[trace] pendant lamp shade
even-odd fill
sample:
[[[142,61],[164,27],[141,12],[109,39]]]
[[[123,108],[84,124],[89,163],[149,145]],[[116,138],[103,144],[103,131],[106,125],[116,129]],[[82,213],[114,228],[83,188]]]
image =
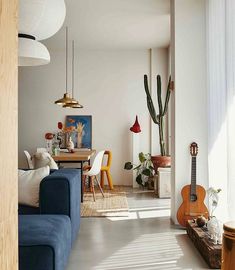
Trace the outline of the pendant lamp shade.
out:
[[[79,104],[73,104],[75,105],[69,104],[65,104],[64,103],[63,108],[83,108],[83,106]]]
[[[73,105],[72,108],[77,109],[75,108],[79,109],[84,107],[82,105],[78,103],[78,104]]]
[[[37,41],[46,39],[54,35],[62,26],[64,22],[66,14],[66,8],[64,0],[19,0],[19,48],[18,52],[19,56],[19,66],[34,66],[48,64],[50,61],[50,55],[47,49],[43,44]]]
[[[68,93],[65,93],[63,97],[64,98],[58,99],[60,100],[55,101],[55,104],[59,105],[72,104],[76,104],[76,99],[75,101],[72,97],[71,99]]]
[[[36,66],[48,64],[50,61],[50,55],[47,48],[41,43],[35,40],[26,38],[19,38],[19,44],[18,42],[19,50],[18,54],[19,58],[19,62],[18,65],[21,66]]]
[[[54,35],[62,26],[64,22],[66,14],[66,8],[64,0],[19,0],[19,33],[30,35],[34,36],[37,40],[43,40],[48,38]]]

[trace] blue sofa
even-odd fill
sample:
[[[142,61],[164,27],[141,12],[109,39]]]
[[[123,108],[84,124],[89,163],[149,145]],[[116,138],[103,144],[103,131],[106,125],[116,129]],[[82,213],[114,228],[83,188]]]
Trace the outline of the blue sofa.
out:
[[[39,208],[22,205],[19,205],[19,270],[64,270],[68,260],[69,255],[72,245],[76,239],[80,224],[81,181],[81,172],[77,169],[62,169],[55,171],[51,171],[51,174],[43,179],[40,184],[39,201]]]

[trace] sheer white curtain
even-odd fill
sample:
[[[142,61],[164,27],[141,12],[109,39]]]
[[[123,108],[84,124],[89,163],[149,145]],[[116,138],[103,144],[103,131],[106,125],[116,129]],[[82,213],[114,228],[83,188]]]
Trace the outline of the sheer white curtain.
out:
[[[209,185],[218,188],[222,189],[220,196],[219,206],[215,215],[224,221],[231,219],[235,219],[235,0],[207,0],[207,17],[208,27],[207,31],[208,43],[208,81],[209,95],[208,97],[209,107]]]

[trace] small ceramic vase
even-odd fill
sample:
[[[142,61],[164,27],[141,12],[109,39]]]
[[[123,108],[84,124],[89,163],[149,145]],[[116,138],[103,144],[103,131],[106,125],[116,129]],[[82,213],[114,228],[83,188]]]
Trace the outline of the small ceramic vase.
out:
[[[74,144],[71,137],[69,137],[68,146],[67,144],[67,149],[70,151],[74,150]]]

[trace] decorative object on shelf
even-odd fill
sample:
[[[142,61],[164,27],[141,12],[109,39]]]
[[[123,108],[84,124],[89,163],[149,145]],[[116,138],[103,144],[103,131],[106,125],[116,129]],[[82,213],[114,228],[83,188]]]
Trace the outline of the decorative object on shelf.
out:
[[[52,147],[54,135],[53,133],[47,133],[45,134],[46,144],[46,148],[48,153],[52,154]]]
[[[205,217],[203,216],[199,216],[196,220],[196,225],[197,223],[198,227],[204,227],[206,225],[206,221],[207,221]]]
[[[35,66],[47,64],[50,62],[50,55],[47,48],[40,41],[48,38],[54,35],[62,26],[64,22],[66,13],[66,8],[64,0],[20,0],[19,3],[19,48],[18,52],[19,62],[19,66]]]
[[[136,114],[136,119],[134,125],[130,128],[130,132],[131,131],[135,133],[140,133],[141,132],[141,128],[139,122],[138,121],[138,117]]]
[[[206,192],[204,188],[196,183],[196,159],[198,152],[198,147],[197,143],[193,142],[190,146],[191,162],[191,185],[187,185],[182,188],[181,193],[183,201],[179,208],[177,212],[177,219],[179,223],[182,227],[186,227],[188,220],[192,220],[199,216],[204,216],[208,219],[208,210],[204,202],[206,194]]]
[[[154,165],[155,171],[157,172],[158,167],[163,167],[170,166],[171,164],[171,160],[170,156],[167,156],[165,143],[164,126],[164,117],[166,116],[171,93],[174,89],[174,85],[172,81],[170,76],[169,80],[165,99],[164,107],[163,105],[161,88],[162,88],[161,80],[161,76],[157,74],[157,97],[159,114],[157,115],[152,99],[149,88],[148,83],[148,79],[147,75],[144,75],[144,86],[146,94],[147,100],[147,104],[149,112],[154,123],[158,125],[159,129],[159,139],[160,149],[161,155],[155,156],[152,157],[152,161]]]
[[[199,228],[196,224],[196,223],[192,221],[188,221],[186,227],[188,236],[192,241],[205,260],[212,269],[221,269],[221,245],[219,244],[214,244],[212,240],[209,238],[207,229],[204,227]],[[228,268],[228,270],[232,269]]]
[[[215,217],[210,217],[207,223],[207,227],[210,239],[212,240],[214,244],[222,244],[222,223]]]
[[[74,61],[74,39],[72,42],[72,99],[75,100],[74,97],[74,72],[75,68]],[[83,108],[83,107],[76,99],[76,103],[66,103],[62,106],[65,108]]]
[[[214,213],[218,205],[219,199],[219,194],[221,191],[221,189],[216,189],[212,187],[210,187],[207,191],[207,192],[209,199],[209,218],[207,224],[208,231],[211,239],[212,239],[214,243],[222,243],[222,224],[214,215]]]
[[[151,189],[154,189],[154,181],[153,177],[155,173],[155,172],[152,161],[151,160],[151,155],[149,154],[145,154],[141,152],[140,154],[139,152],[139,160],[140,164],[139,165],[135,165],[131,162],[126,162],[124,166],[124,169],[129,170],[136,170],[137,172],[136,177],[136,181],[139,185],[143,187],[147,187]]]
[[[74,148],[74,144],[71,137],[69,137],[69,139],[68,143],[67,148],[69,151],[69,152],[73,152]]]
[[[92,149],[92,116],[88,115],[68,115],[70,116],[66,116],[66,129],[68,129],[72,130],[71,134],[72,140],[76,148],[85,148]]]

